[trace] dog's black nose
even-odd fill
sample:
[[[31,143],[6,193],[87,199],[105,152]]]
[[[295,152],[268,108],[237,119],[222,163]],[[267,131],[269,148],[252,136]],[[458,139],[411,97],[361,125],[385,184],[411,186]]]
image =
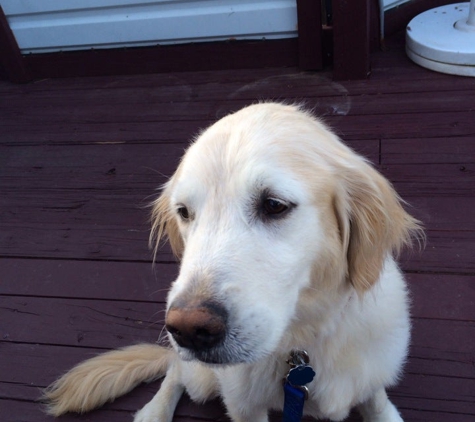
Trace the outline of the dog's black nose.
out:
[[[223,341],[226,334],[227,312],[222,306],[213,302],[203,302],[196,305],[190,304],[173,304],[167,312],[166,321],[166,329],[173,337],[179,346],[196,351],[203,351],[216,346]]]

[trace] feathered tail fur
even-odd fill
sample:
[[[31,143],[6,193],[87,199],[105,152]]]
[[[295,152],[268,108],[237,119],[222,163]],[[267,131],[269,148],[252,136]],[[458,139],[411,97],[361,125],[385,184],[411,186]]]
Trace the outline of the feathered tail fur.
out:
[[[165,375],[167,370],[175,356],[173,350],[152,344],[140,344],[109,352],[99,355],[76,366],[48,387],[44,392],[43,398],[47,403],[47,412],[55,417],[68,412],[84,413],[102,405],[128,392],[142,382],[150,382]]]

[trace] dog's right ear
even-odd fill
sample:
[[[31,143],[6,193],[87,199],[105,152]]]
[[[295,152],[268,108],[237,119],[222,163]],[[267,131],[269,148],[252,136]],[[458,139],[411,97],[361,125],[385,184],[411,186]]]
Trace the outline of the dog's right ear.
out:
[[[152,208],[151,218],[152,226],[149,241],[149,246],[153,249],[155,258],[162,238],[166,237],[169,242],[175,256],[179,259],[181,259],[184,247],[183,240],[180,234],[174,210],[171,207],[170,200],[166,187],[160,196],[151,204]]]
[[[351,165],[339,168],[339,175],[343,187],[335,199],[335,206],[342,244],[347,256],[347,274],[350,282],[358,292],[363,292],[371,288],[377,281],[383,268],[386,257],[390,254],[398,254],[403,246],[412,244],[412,238],[424,240],[423,233],[420,222],[409,215],[402,206],[403,202],[389,182],[370,165],[363,161],[355,160]]]

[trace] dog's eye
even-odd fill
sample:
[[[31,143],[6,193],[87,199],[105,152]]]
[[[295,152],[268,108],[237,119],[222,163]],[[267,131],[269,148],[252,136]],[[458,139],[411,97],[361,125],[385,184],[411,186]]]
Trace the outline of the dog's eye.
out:
[[[181,205],[177,208],[177,212],[180,217],[184,220],[189,220],[190,216],[190,214],[187,207],[183,205]]]
[[[289,209],[288,205],[276,199],[270,198],[268,198],[264,200],[263,205],[263,211],[265,215],[272,216],[276,216],[280,215],[284,213]]]

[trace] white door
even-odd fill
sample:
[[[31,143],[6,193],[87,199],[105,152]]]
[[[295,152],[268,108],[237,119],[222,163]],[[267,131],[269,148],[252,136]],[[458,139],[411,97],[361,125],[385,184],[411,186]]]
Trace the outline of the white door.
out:
[[[0,0],[6,16],[23,54],[98,48],[128,47],[236,39],[288,38],[297,36],[297,19],[296,0],[66,0]]]

